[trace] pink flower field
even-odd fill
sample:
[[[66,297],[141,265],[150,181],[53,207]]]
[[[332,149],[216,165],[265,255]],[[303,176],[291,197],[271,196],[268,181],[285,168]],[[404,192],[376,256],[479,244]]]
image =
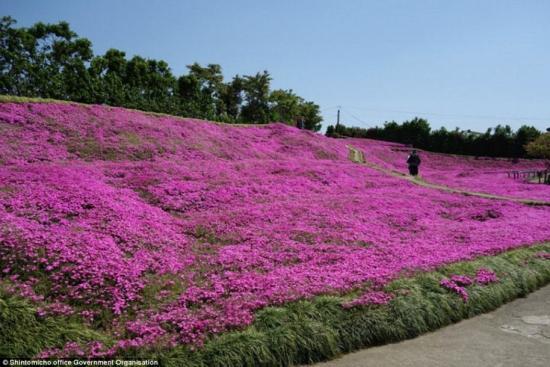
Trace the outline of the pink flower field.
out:
[[[129,348],[186,344],[200,346],[209,335],[250,325],[257,309],[323,294],[343,294],[354,290],[369,291],[350,304],[384,304],[392,298],[380,290],[392,279],[447,264],[550,240],[550,207],[453,194],[422,187],[349,160],[347,144],[363,150],[367,161],[405,172],[406,151],[396,144],[356,139],[333,139],[284,125],[235,126],[150,114],[118,108],[58,103],[1,103],[0,108],[0,284],[11,293],[22,295],[38,307],[40,316],[73,315],[113,336],[115,345],[93,344],[91,356],[108,356]],[[504,171],[541,168],[541,161],[484,160],[422,152],[421,176],[427,181],[494,194],[550,201],[550,187],[507,179]],[[44,350],[40,356],[62,355],[79,346],[69,344],[66,351]],[[478,282],[492,280],[490,273],[480,273]]]
[[[443,154],[424,151],[419,151],[422,161],[420,168],[420,176],[429,182],[440,184],[455,188],[496,195],[525,199],[540,200],[550,202],[550,190],[547,185],[543,185],[523,179],[515,179],[508,177],[508,172],[515,171],[529,171],[546,169],[546,163],[541,160],[529,160],[521,159],[516,162],[510,159],[501,158],[475,157]],[[366,159],[385,168],[407,173],[406,159],[411,149],[400,144],[367,139],[348,139],[349,143],[364,151]]]

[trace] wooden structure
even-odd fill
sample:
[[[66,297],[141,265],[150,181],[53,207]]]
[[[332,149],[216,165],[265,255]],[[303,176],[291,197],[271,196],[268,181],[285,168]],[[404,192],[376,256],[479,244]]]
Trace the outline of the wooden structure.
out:
[[[519,179],[523,178],[525,179],[538,178],[538,183],[543,183],[550,184],[550,170],[531,170],[527,171],[511,171],[507,172],[508,178]]]

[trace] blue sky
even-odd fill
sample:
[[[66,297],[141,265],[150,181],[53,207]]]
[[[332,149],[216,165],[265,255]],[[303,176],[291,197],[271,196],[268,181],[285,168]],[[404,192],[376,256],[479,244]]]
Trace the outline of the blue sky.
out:
[[[221,64],[227,77],[267,70],[272,74],[274,88],[291,88],[298,94],[321,105],[326,124],[334,122],[338,105],[342,106],[342,122],[351,125],[368,127],[390,120],[402,121],[417,116],[428,118],[433,127],[461,128],[482,131],[498,123],[509,124],[515,129],[525,122],[546,130],[550,123],[550,1],[466,1],[388,0],[384,1],[348,0],[209,1],[75,0],[0,0],[0,14],[14,16],[20,26],[28,26],[37,21],[52,22],[66,19],[77,33],[92,40],[97,55],[111,48],[125,50],[128,56],[138,55],[167,61],[175,74],[185,73],[186,65],[196,62]]]

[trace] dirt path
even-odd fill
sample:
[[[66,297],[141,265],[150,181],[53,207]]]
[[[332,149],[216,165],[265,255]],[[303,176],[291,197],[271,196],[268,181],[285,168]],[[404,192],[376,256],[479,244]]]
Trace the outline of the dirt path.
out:
[[[550,365],[550,284],[522,299],[517,299],[492,312],[478,316],[418,337],[398,343],[371,348],[347,355],[335,360],[315,365],[315,367],[393,367],[397,366],[406,367],[484,367],[489,366],[512,367],[522,366],[537,367],[546,367]]]
[[[531,205],[535,205],[550,206],[550,202],[538,200],[495,195],[480,192],[476,192],[450,187],[445,185],[430,183],[418,177],[411,176],[398,171],[384,168],[372,162],[368,162],[365,158],[363,152],[351,146],[348,146],[350,160],[356,163],[364,165],[381,172],[398,178],[406,180],[417,185],[438,190],[470,196],[476,196],[491,199],[511,201]]]

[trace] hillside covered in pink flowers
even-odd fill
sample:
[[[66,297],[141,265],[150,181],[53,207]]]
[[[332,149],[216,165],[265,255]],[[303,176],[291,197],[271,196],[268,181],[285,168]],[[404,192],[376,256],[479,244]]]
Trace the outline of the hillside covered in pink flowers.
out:
[[[446,185],[450,187],[472,191],[515,198],[550,201],[550,190],[547,185],[539,185],[536,177],[515,179],[507,174],[516,171],[535,171],[549,169],[543,160],[533,160],[519,159],[515,161],[509,158],[496,158],[452,155],[425,151],[421,151],[421,176],[429,182]],[[349,139],[347,142],[363,150],[368,160],[384,168],[406,173],[407,169],[403,163],[406,159],[410,149],[400,144],[367,139]]]
[[[110,336],[114,342],[108,346],[99,341],[85,346],[68,343],[64,350],[43,350],[40,356],[69,355],[75,348],[97,357],[112,355],[123,349],[184,344],[200,347],[207,336],[250,325],[258,309],[318,295],[366,291],[362,298],[375,302],[387,301],[380,288],[393,279],[446,264],[550,241],[550,207],[461,195],[425,188],[348,160],[348,144],[364,151],[367,161],[405,172],[405,151],[392,144],[357,139],[333,139],[278,123],[259,126],[239,126],[150,114],[118,108],[60,103],[1,103],[0,114],[0,288],[26,298],[36,306],[40,317],[69,315]],[[507,178],[505,171],[544,167],[541,161],[480,160],[422,152],[421,176],[427,181],[494,194],[550,201],[550,187]]]

